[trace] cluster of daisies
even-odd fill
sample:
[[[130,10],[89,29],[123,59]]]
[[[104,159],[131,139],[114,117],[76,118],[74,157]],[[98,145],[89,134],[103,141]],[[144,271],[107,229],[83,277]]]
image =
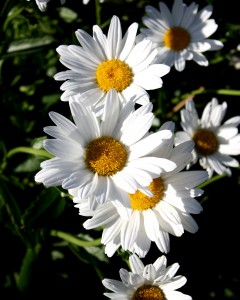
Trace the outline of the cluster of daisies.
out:
[[[47,5],[50,0],[35,0],[36,4],[38,7],[40,11],[45,12],[47,8]],[[88,4],[90,0],[84,0],[81,2],[85,5]],[[65,4],[66,0],[60,0],[61,5],[62,4]],[[102,3],[105,1],[103,0],[98,1],[101,3]],[[29,1],[31,0],[26,0]]]
[[[63,82],[61,100],[68,102],[72,117],[72,121],[56,112],[50,112],[49,116],[55,125],[44,127],[44,132],[53,138],[44,140],[44,148],[53,155],[51,159],[41,162],[41,170],[35,175],[35,180],[47,186],[60,186],[73,196],[74,206],[79,209],[79,214],[87,218],[83,225],[84,229],[102,228],[102,243],[105,247],[105,254],[111,258],[119,248],[132,253],[129,257],[131,272],[121,269],[120,273],[121,281],[104,279],[102,284],[112,292],[103,294],[112,299],[131,299],[186,300],[192,298],[176,290],[185,284],[187,278],[175,275],[180,266],[176,263],[168,267],[165,255],[160,256],[154,263],[144,266],[142,260],[149,252],[153,242],[163,254],[170,252],[170,234],[179,237],[186,231],[194,234],[199,228],[192,215],[202,212],[202,205],[195,199],[204,193],[198,186],[210,178],[214,173],[231,175],[230,167],[238,167],[239,162],[231,156],[240,154],[240,137],[237,127],[240,123],[240,116],[236,116],[222,123],[227,107],[227,103],[219,104],[215,97],[207,104],[200,119],[192,99],[186,102],[185,108],[181,112],[181,124],[183,131],[175,132],[174,121],[165,122],[157,131],[151,131],[154,119],[153,106],[147,91],[161,88],[163,84],[162,77],[169,73],[172,66],[178,71],[183,71],[187,60],[193,60],[201,66],[207,66],[208,62],[203,53],[208,50],[218,50],[223,46],[221,42],[208,38],[218,29],[215,21],[210,18],[213,8],[209,5],[199,11],[196,3],[187,6],[180,0],[175,0],[171,11],[163,2],[159,2],[159,9],[146,5],[146,15],[142,18],[146,28],[140,28],[141,33],[137,34],[138,24],[133,22],[123,36],[119,18],[113,15],[106,36],[98,25],[93,26],[92,36],[80,28],[75,32],[80,45],[61,45],[57,49],[61,62],[68,70],[57,73],[54,78]],[[191,166],[199,161],[204,170],[190,170]],[[43,4],[48,2],[37,0]]]

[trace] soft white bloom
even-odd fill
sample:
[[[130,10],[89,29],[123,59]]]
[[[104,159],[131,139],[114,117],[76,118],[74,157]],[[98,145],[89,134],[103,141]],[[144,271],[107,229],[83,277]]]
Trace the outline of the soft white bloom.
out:
[[[68,101],[70,96],[80,93],[82,97],[79,99],[86,106],[94,105],[94,107],[101,111],[104,106],[106,96],[111,88],[116,90],[121,103],[125,104],[130,99],[140,104],[146,104],[149,100],[149,96],[146,90],[152,90],[162,87],[162,81],[161,77],[168,73],[171,68],[163,64],[151,64],[157,54],[157,50],[152,50],[152,42],[146,39],[136,44],[136,35],[138,27],[138,23],[133,23],[128,29],[123,38],[120,21],[117,16],[113,16],[109,28],[107,36],[102,31],[98,25],[93,26],[93,37],[83,30],[80,29],[76,31],[76,36],[81,46],[72,45],[68,46],[62,45],[57,48],[60,58],[61,63],[70,70],[57,73],[54,77],[56,80],[65,81],[61,86],[61,90],[65,91],[61,96],[61,100]]]
[[[153,41],[153,47],[158,49],[157,61],[170,66],[170,67],[174,65],[177,71],[182,71],[185,67],[186,60],[193,60],[201,66],[208,66],[208,61],[202,53],[211,50],[220,50],[223,46],[222,42],[209,38],[217,29],[218,26],[213,19],[209,19],[212,13],[213,7],[209,4],[198,12],[198,6],[194,1],[188,6],[184,4],[182,0],[175,0],[171,12],[164,2],[159,2],[159,10],[148,4],[145,9],[147,15],[142,18],[143,23],[148,28],[142,28],[140,29],[143,34]]]
[[[173,171],[164,170],[155,177],[149,186],[152,195],[148,195],[140,189],[134,193],[128,193],[121,190],[121,198],[112,198],[113,201],[98,206],[94,212],[89,209],[89,200],[74,197],[75,206],[79,209],[79,214],[88,217],[92,217],[83,223],[84,228],[89,229],[97,228],[103,226],[102,242],[105,246],[105,252],[110,258],[120,246],[126,251],[128,250],[139,255],[141,257],[145,257],[149,250],[152,242],[154,242],[161,252],[168,253],[170,246],[169,233],[175,236],[181,236],[185,230],[189,232],[194,233],[198,230],[198,226],[190,214],[199,214],[202,210],[202,206],[194,197],[202,196],[203,190],[194,187],[207,180],[208,176],[206,171],[182,171],[192,159],[191,152],[194,146],[193,142],[189,141],[173,148],[174,138],[165,141],[154,155],[173,162],[178,166]],[[159,132],[170,128],[173,132],[174,126],[173,122],[167,122],[161,126]],[[74,191],[70,192],[75,196]]]
[[[50,117],[57,126],[48,126],[43,130],[55,139],[44,140],[44,147],[48,152],[52,153],[55,157],[41,163],[42,170],[36,174],[35,179],[37,182],[41,182],[46,186],[57,186],[61,185],[63,189],[77,189],[78,197],[83,198],[88,198],[94,195],[97,203],[103,203],[110,199],[120,199],[122,189],[128,193],[135,193],[140,186],[147,187],[153,179],[160,173],[164,171],[170,171],[177,167],[175,163],[167,159],[150,155],[159,148],[165,139],[170,139],[173,135],[171,131],[166,129],[156,133],[148,134],[154,118],[151,102],[142,106],[135,111],[133,103],[130,100],[121,111],[119,108],[119,103],[117,100],[117,94],[115,90],[111,90],[107,95],[106,100],[106,115],[102,122],[89,107],[85,107],[77,96],[69,102],[71,111],[75,124],[71,122],[60,114],[54,112],[50,112]]]
[[[229,65],[234,67],[236,70],[240,70],[240,43],[236,48],[231,50],[231,54],[230,58]]]
[[[85,5],[89,3],[90,0],[83,0],[83,4]],[[99,0],[100,3],[103,3],[105,1],[103,0]]]
[[[47,7],[47,3],[51,0],[36,0],[36,3],[40,11],[41,10],[43,13],[46,9]]]
[[[144,265],[142,261],[134,254],[130,256],[129,260],[131,271],[130,273],[125,269],[121,268],[119,272],[121,281],[110,279],[104,279],[102,282],[105,287],[113,293],[107,292],[103,294],[110,299],[121,300],[158,299],[156,300],[191,300],[193,297],[176,290],[182,287],[187,281],[186,277],[181,275],[175,276],[179,268],[179,264],[175,263],[167,267],[167,259],[164,255],[159,257],[153,264]]]
[[[203,111],[201,119],[199,117],[193,100],[189,100],[186,102],[185,109],[181,109],[181,124],[183,131],[176,132],[175,143],[179,144],[188,140],[192,140],[196,143],[193,152],[193,160],[188,168],[199,160],[201,166],[208,171],[210,177],[212,177],[214,171],[219,174],[223,174],[225,173],[229,176],[231,175],[231,171],[230,167],[239,167],[239,162],[230,156],[233,155],[240,155],[240,134],[238,134],[238,127],[240,123],[240,116],[236,116],[229,119],[222,124],[221,124],[225,116],[227,108],[227,103],[218,104],[218,100],[214,97],[206,106]]]
[[[37,5],[40,11],[41,10],[43,13],[46,9],[47,7],[47,3],[51,0],[35,0]],[[64,4],[65,2],[65,0],[60,0],[61,4]],[[26,0],[29,1],[31,0]]]

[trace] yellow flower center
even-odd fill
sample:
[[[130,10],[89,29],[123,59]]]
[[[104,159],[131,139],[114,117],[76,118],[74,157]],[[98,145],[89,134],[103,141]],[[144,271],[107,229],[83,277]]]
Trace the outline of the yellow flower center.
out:
[[[153,179],[153,180],[149,186],[149,189],[152,191],[153,195],[151,198],[138,190],[133,194],[129,194],[131,206],[133,210],[138,210],[143,211],[141,210],[146,210],[155,206],[162,198],[164,194],[165,187],[163,181],[161,177],[157,177],[159,178]]]
[[[204,129],[200,129],[196,131],[193,137],[193,141],[195,142],[195,148],[198,153],[203,156],[207,156],[212,154],[216,152],[219,146],[218,141],[214,133],[208,130]]]
[[[111,137],[105,136],[96,139],[90,142],[86,149],[85,156],[85,163],[88,168],[94,173],[96,173],[101,176],[109,176],[113,175],[123,169],[127,161],[127,153],[126,149],[123,144]]]
[[[166,300],[165,296],[162,290],[157,286],[147,285],[143,285],[143,286],[137,289],[131,298],[131,300]]]
[[[96,71],[96,78],[98,86],[105,92],[107,92],[111,89],[115,89],[117,92],[121,92],[125,89],[132,83],[133,79],[133,74],[132,70],[126,63],[121,61],[117,59],[113,59],[111,60],[105,61],[101,63],[98,67]]]
[[[188,31],[181,27],[171,27],[173,28],[169,28],[165,33],[163,41],[164,41],[164,45],[174,51],[182,51],[182,50],[187,48],[189,44],[191,39],[190,35]]]

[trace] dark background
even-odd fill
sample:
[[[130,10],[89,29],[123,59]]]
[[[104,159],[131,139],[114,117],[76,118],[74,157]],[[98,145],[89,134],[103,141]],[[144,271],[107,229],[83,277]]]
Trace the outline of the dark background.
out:
[[[55,49],[60,45],[78,44],[74,32],[81,28],[92,34],[92,26],[96,24],[95,1],[91,0],[88,5],[83,5],[81,1],[67,0],[63,8],[57,0],[50,0],[46,13],[39,11],[34,1],[7,0],[1,2],[0,35],[0,90],[1,103],[0,114],[0,157],[1,161],[0,178],[0,299],[39,299],[47,296],[60,297],[69,297],[107,299],[103,296],[104,288],[100,279],[107,278],[119,279],[119,268],[128,268],[124,260],[124,254],[120,251],[109,260],[104,255],[104,248],[100,247],[98,252],[90,253],[85,249],[52,236],[50,231],[54,229],[76,235],[81,233],[83,238],[100,238],[101,231],[90,232],[83,229],[82,224],[86,219],[78,215],[78,209],[74,208],[70,198],[58,188],[46,188],[34,182],[34,177],[39,168],[40,162],[46,158],[21,152],[7,157],[8,152],[17,147],[34,147],[39,149],[44,136],[43,127],[51,124],[48,114],[52,109],[70,118],[68,104],[60,101],[60,83],[54,80],[52,75],[66,68],[58,61],[58,55]],[[240,299],[239,192],[239,169],[233,169],[231,177],[224,177],[206,186],[204,195],[198,199],[202,204],[204,212],[194,217],[200,227],[196,234],[185,233],[179,238],[171,236],[171,250],[167,255],[168,265],[178,262],[181,266],[177,274],[187,276],[187,284],[179,290],[190,295],[196,300]],[[172,69],[170,73],[163,77],[163,88],[149,93],[158,117],[162,123],[171,119],[176,122],[176,129],[180,129],[179,120],[179,111],[169,117],[169,112],[188,95],[197,90],[203,88],[205,92],[195,95],[196,106],[201,112],[206,103],[216,96],[220,103],[226,101],[228,105],[226,119],[239,114],[239,105],[240,97],[219,94],[218,90],[239,90],[239,72],[232,63],[233,57],[240,57],[237,47],[239,43],[240,23],[238,1],[198,0],[199,9],[211,3],[214,8],[212,16],[220,27],[210,38],[221,40],[225,47],[219,51],[205,53],[210,63],[209,68],[201,67],[190,60],[182,73]],[[105,32],[107,32],[109,21],[114,14],[120,18],[124,33],[133,21],[141,24],[145,5],[150,4],[157,8],[158,1],[115,1],[104,1],[101,7],[101,23]],[[144,263],[153,263],[160,254],[153,243],[149,254],[143,259]],[[173,1],[164,1],[170,8]],[[189,5],[191,1],[184,2]]]

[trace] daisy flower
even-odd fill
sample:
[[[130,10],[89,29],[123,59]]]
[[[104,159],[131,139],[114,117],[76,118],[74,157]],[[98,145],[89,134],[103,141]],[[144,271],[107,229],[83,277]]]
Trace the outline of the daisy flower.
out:
[[[202,53],[211,50],[220,50],[223,46],[222,42],[208,38],[217,30],[218,26],[213,19],[209,19],[212,13],[213,8],[210,4],[198,12],[198,6],[194,1],[188,6],[183,3],[182,0],[175,0],[171,12],[164,2],[159,2],[159,10],[149,5],[145,6],[146,14],[142,19],[143,23],[148,28],[141,28],[140,30],[145,36],[153,41],[153,47],[158,49],[158,61],[171,67],[174,66],[177,71],[182,71],[185,67],[186,60],[193,60],[201,66],[208,66],[208,61]]]
[[[46,9],[47,7],[47,3],[51,0],[36,0],[36,3],[40,11],[41,10],[43,13]]]
[[[231,175],[231,169],[228,167],[239,167],[239,162],[230,156],[233,155],[240,155],[240,135],[237,128],[240,123],[240,116],[233,117],[221,124],[225,116],[227,108],[227,103],[218,104],[218,100],[214,97],[206,106],[203,111],[201,119],[199,117],[193,100],[189,100],[186,102],[185,109],[181,109],[181,124],[183,131],[176,132],[175,143],[179,144],[187,140],[193,140],[195,144],[193,151],[193,160],[188,167],[189,168],[199,160],[200,165],[209,172],[209,177],[212,177],[214,171],[218,174],[224,174]]]
[[[89,3],[90,0],[83,0],[83,4],[85,5]],[[103,0],[99,0],[100,3],[103,3],[105,1]]]
[[[113,293],[107,292],[103,294],[110,299],[133,300],[144,299],[171,300],[191,300],[192,297],[176,290],[182,287],[187,281],[186,277],[181,275],[175,276],[179,268],[179,264],[175,263],[167,267],[167,258],[163,255],[158,258],[153,264],[144,265],[142,261],[137,255],[134,254],[129,257],[129,261],[131,272],[129,272],[125,269],[121,268],[119,272],[121,280],[105,279],[102,282],[105,287]]]
[[[194,198],[203,194],[203,190],[194,187],[205,181],[208,177],[206,171],[182,171],[191,160],[192,156],[191,151],[195,145],[191,140],[173,148],[174,138],[165,141],[163,145],[157,151],[158,156],[171,161],[178,167],[171,171],[163,171],[156,177],[153,180],[148,187],[153,195],[148,195],[139,189],[134,193],[128,193],[121,190],[121,198],[117,199],[115,198],[103,205],[98,206],[94,212],[89,209],[89,201],[86,199],[73,198],[75,205],[79,210],[79,214],[83,216],[91,217],[83,223],[83,227],[87,230],[103,226],[102,244],[106,245],[105,252],[109,258],[112,256],[120,246],[126,251],[128,250],[136,254],[141,257],[145,257],[150,249],[151,242],[154,242],[161,252],[167,253],[170,248],[169,234],[180,237],[185,231],[194,233],[198,230],[198,226],[190,214],[197,214],[202,211],[202,207],[198,201]],[[173,122],[164,123],[159,130],[174,129]]]
[[[120,111],[117,99],[117,94],[115,90],[111,90],[108,94],[106,100],[107,107],[105,121],[100,121],[89,107],[87,109],[79,100],[79,95],[69,102],[71,111],[75,124],[56,112],[50,112],[50,117],[57,126],[48,126],[43,130],[55,139],[44,140],[44,148],[56,157],[41,163],[41,170],[36,174],[35,178],[36,182],[41,182],[46,186],[56,186],[61,185],[63,189],[77,189],[79,198],[87,198],[94,194],[98,203],[104,203],[109,198],[118,198],[119,190],[123,190],[129,193],[133,193],[137,190],[139,186],[148,186],[152,180],[159,172],[172,170],[176,167],[175,163],[167,159],[151,156],[152,152],[159,148],[164,139],[172,138],[172,131],[166,130],[151,134],[147,134],[153,122],[152,104],[148,103],[135,110],[131,101]]]
[[[37,5],[40,11],[41,10],[43,13],[46,9],[47,7],[47,3],[51,0],[35,0]],[[65,0],[60,0],[61,4],[64,4],[65,2]],[[29,1],[31,0],[27,0]]]
[[[106,96],[111,89],[116,89],[120,102],[124,104],[131,99],[140,105],[149,102],[149,96],[146,90],[156,89],[162,87],[162,81],[161,77],[168,73],[171,68],[163,64],[151,64],[157,54],[157,50],[152,48],[152,42],[146,39],[136,44],[136,35],[138,27],[138,23],[133,23],[128,29],[123,38],[120,21],[117,16],[113,16],[109,28],[107,36],[102,31],[98,25],[93,26],[93,38],[86,32],[80,29],[76,31],[76,36],[81,46],[72,45],[68,46],[62,45],[57,48],[57,51],[60,55],[60,62],[69,69],[55,74],[54,78],[61,81],[65,81],[61,86],[61,90],[65,91],[61,96],[61,100],[68,101],[70,96],[80,93],[83,96],[79,99],[87,106],[94,105],[95,108],[104,106]]]

